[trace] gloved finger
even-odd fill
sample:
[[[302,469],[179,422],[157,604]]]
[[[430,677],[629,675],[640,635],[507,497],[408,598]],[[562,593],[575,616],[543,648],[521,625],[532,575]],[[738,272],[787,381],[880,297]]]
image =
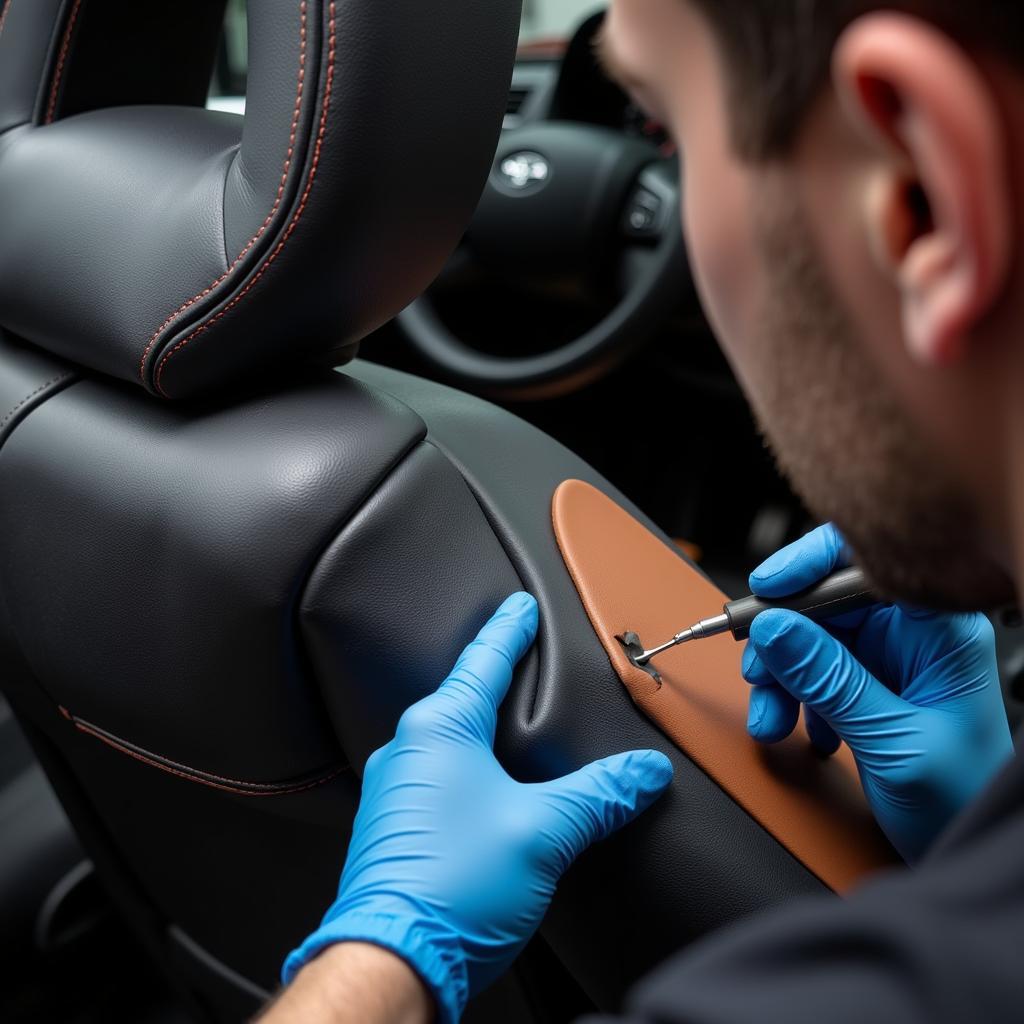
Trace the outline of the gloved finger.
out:
[[[632,820],[646,809],[665,791],[674,776],[671,762],[664,754],[651,750],[639,750],[616,755],[594,762],[571,774],[540,786],[545,799],[547,813],[543,817],[542,828],[555,842],[554,847],[564,853],[564,861],[558,866],[562,871],[591,844],[606,837]]]
[[[775,681],[768,670],[757,656],[756,649],[748,643],[744,651],[741,664],[741,672],[745,680],[753,686],[766,686],[773,685]]]
[[[844,539],[833,524],[826,524],[810,532],[802,538],[773,554],[749,575],[749,583],[753,594],[767,598],[782,598],[806,589],[834,571],[848,564],[848,554]]]
[[[744,652],[742,664],[742,673],[747,682],[756,688],[765,689],[765,695],[751,693],[748,717],[748,730],[753,739],[766,743],[779,742],[791,733],[798,719],[800,706],[796,699],[778,686],[773,676],[757,655],[756,648],[749,643]],[[841,742],[829,725],[810,708],[805,708],[805,727],[812,745],[823,755],[828,756],[834,753]]]
[[[531,645],[537,633],[539,614],[536,600],[530,594],[518,593],[507,598],[463,652],[437,694],[443,701],[448,713],[470,728],[476,737],[483,741],[492,742],[496,727],[497,711],[510,686],[515,666]]]
[[[825,756],[830,756],[838,750],[841,741],[835,732],[821,716],[810,707],[805,707],[804,714],[805,728],[810,742],[819,753]]]
[[[755,686],[751,689],[747,725],[748,731],[752,738],[763,743],[774,743],[779,742],[791,734],[798,721],[800,707],[799,702],[780,686],[772,684]]]
[[[758,616],[753,622],[749,641],[777,682],[795,698],[820,715],[842,739],[854,746],[861,727],[868,725],[880,715],[898,715],[906,705],[877,679],[840,643],[823,628],[799,613],[772,608]]]

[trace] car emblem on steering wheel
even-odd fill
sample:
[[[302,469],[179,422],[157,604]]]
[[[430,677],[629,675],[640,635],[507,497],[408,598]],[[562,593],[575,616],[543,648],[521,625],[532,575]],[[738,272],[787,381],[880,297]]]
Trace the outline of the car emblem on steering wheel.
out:
[[[536,152],[525,151],[513,154],[503,159],[497,169],[497,176],[501,185],[516,194],[524,194],[538,190],[546,183],[550,176],[550,165],[547,159]]]

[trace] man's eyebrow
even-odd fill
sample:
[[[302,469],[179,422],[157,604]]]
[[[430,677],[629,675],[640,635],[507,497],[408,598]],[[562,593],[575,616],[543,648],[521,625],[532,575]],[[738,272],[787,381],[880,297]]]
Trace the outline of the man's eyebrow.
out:
[[[640,84],[636,76],[627,69],[620,61],[614,49],[606,24],[601,27],[593,42],[594,50],[597,61],[604,73],[612,80],[624,88],[629,88]]]

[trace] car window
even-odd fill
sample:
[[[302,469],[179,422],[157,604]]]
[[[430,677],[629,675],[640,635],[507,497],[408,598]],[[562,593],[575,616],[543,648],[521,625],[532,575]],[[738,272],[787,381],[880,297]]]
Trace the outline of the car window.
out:
[[[585,18],[606,6],[601,0],[524,0],[523,17],[520,38],[521,45],[551,38],[564,38],[572,34]]]
[[[243,112],[248,58],[246,0],[229,0],[226,13],[225,26],[217,68],[211,90],[211,107],[236,112]],[[524,0],[520,43],[526,45],[551,40],[566,39],[590,15],[607,6],[607,0]]]

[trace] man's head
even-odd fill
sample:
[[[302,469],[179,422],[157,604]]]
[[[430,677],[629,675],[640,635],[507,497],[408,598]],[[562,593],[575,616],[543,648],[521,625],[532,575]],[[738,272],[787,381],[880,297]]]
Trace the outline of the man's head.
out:
[[[815,512],[838,523],[878,582],[899,597],[935,605],[980,607],[1012,596],[1003,566],[1024,559],[1007,524],[1024,516],[1009,470],[1024,436],[1020,386],[1024,352],[1015,334],[1024,324],[1024,302],[1018,299],[1020,214],[1012,185],[1024,181],[1024,9],[996,0],[905,0],[879,12],[870,0],[613,0],[604,46],[608,62],[638,100],[666,125],[681,147],[684,170],[684,218],[694,271],[710,317],[784,470]]]

